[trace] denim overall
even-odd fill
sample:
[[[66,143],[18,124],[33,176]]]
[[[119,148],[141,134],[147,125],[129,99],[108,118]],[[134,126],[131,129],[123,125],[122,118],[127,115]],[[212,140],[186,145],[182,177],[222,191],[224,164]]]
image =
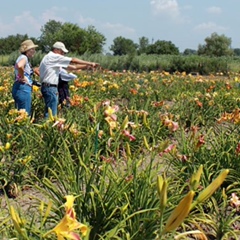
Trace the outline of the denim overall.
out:
[[[15,70],[15,81],[12,88],[12,95],[15,102],[15,106],[18,110],[23,109],[25,109],[29,116],[31,116],[31,112],[32,96],[31,97],[32,89],[32,82],[33,82],[32,78],[33,74],[33,70],[30,64],[27,59],[27,63],[24,70],[24,76],[26,76],[28,80],[28,82],[27,83],[23,83],[19,81],[20,75],[19,77],[17,66],[16,68],[16,64],[14,68]],[[26,56],[22,54],[23,55],[20,55],[16,62],[16,63]]]

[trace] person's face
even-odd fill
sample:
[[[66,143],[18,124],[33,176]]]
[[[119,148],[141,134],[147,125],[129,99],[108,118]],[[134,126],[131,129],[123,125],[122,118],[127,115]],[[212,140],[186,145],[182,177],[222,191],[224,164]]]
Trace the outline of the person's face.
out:
[[[56,49],[56,52],[59,54],[64,56],[65,54],[65,52],[60,49]]]
[[[62,53],[60,54],[65,55],[66,53],[65,52],[61,50]]]
[[[32,48],[28,50],[27,53],[26,53],[29,58],[33,57],[34,56],[36,51],[35,48]]]

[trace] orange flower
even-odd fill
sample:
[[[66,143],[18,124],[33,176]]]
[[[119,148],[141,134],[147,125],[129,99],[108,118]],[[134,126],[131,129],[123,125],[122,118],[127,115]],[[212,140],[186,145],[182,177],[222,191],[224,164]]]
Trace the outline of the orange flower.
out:
[[[196,147],[198,148],[205,144],[204,135],[203,135],[199,136],[199,137]]]
[[[198,105],[201,109],[203,107],[203,103],[198,100],[196,101],[197,107]]]
[[[139,92],[137,90],[132,88],[131,90],[130,88],[130,93],[134,95],[135,95]]]

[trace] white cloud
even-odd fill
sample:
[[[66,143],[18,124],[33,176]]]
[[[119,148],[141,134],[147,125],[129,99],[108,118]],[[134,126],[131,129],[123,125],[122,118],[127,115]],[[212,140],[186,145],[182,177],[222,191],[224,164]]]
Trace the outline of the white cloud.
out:
[[[29,11],[25,11],[27,12],[24,12],[20,15],[14,17],[11,23],[5,23],[1,22],[0,34],[3,36],[15,35],[16,34],[26,34],[30,37],[38,37],[40,36],[40,32],[41,24],[37,19],[33,17]],[[27,23],[28,24],[23,24],[23,23]]]
[[[112,35],[117,36],[131,36],[135,34],[135,29],[125,26],[121,24],[113,24],[108,22],[104,24],[103,23],[101,27],[106,31],[111,32]]]
[[[63,23],[64,22],[66,21],[62,18],[58,16],[62,14],[59,14],[60,9],[56,7],[53,7],[53,8],[46,10],[48,11],[43,12],[41,17],[44,23],[48,22],[49,20],[53,20],[58,21]]]
[[[225,27],[217,25],[216,23],[212,22],[208,22],[206,23],[202,23],[198,25],[194,28],[197,31],[204,31],[213,32],[226,31],[227,29]]]
[[[189,5],[182,6],[180,7],[178,3],[178,0],[150,0],[150,4],[152,9],[152,13],[156,16],[160,16],[167,17],[173,21],[178,24],[187,23],[189,23],[189,21],[188,17],[184,16],[183,15],[181,11],[187,11],[191,9],[192,7]]]
[[[108,49],[112,43],[113,40],[117,37],[121,36],[125,38],[133,39],[136,38],[136,30],[127,26],[125,26],[121,24],[114,24],[107,22],[108,23],[103,23],[99,25],[98,29],[100,32],[104,32],[105,37],[107,38],[106,45],[106,49]],[[107,52],[110,50],[106,50]]]
[[[222,13],[222,9],[219,7],[213,6],[207,9],[208,14],[209,13],[212,14],[221,14]]]
[[[96,25],[97,23],[95,19],[91,18],[84,18],[81,14],[78,18],[78,22],[80,23],[80,27],[83,25],[87,26],[92,25]]]
[[[150,3],[152,7],[153,11],[153,13],[157,15],[157,14],[161,14],[163,13],[171,16],[172,17],[176,17],[180,15],[180,11],[179,9],[178,2],[175,0],[152,0]]]

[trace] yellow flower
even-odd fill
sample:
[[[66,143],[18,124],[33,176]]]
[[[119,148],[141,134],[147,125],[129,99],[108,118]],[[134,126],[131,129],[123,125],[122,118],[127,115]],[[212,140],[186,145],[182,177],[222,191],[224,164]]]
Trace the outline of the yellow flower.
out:
[[[108,105],[109,106],[106,106],[104,113],[105,116],[111,116],[119,110],[119,106],[116,105],[112,107]]]
[[[117,126],[117,122],[115,121],[110,117],[106,117],[105,119],[108,123],[111,129],[115,129]]]
[[[11,147],[11,145],[8,141],[5,145],[5,150],[9,150]]]
[[[83,236],[87,234],[87,230],[88,230],[87,226],[78,222],[75,218],[73,218],[67,214],[66,214],[59,224],[52,230],[57,235],[58,239],[59,240],[64,240],[64,238],[77,240],[80,239],[78,234],[74,232],[73,231],[79,228]]]
[[[44,235],[44,237],[53,232],[57,235],[58,240],[63,240],[67,239],[76,240],[80,240],[80,235],[73,231],[79,229],[80,229],[82,236],[86,236],[88,230],[87,226],[77,221],[75,211],[73,207],[75,197],[71,195],[67,195],[66,197],[65,210],[66,211],[65,215],[61,221],[51,230]]]
[[[33,92],[38,92],[39,91],[39,87],[35,85],[33,85],[32,88]]]

